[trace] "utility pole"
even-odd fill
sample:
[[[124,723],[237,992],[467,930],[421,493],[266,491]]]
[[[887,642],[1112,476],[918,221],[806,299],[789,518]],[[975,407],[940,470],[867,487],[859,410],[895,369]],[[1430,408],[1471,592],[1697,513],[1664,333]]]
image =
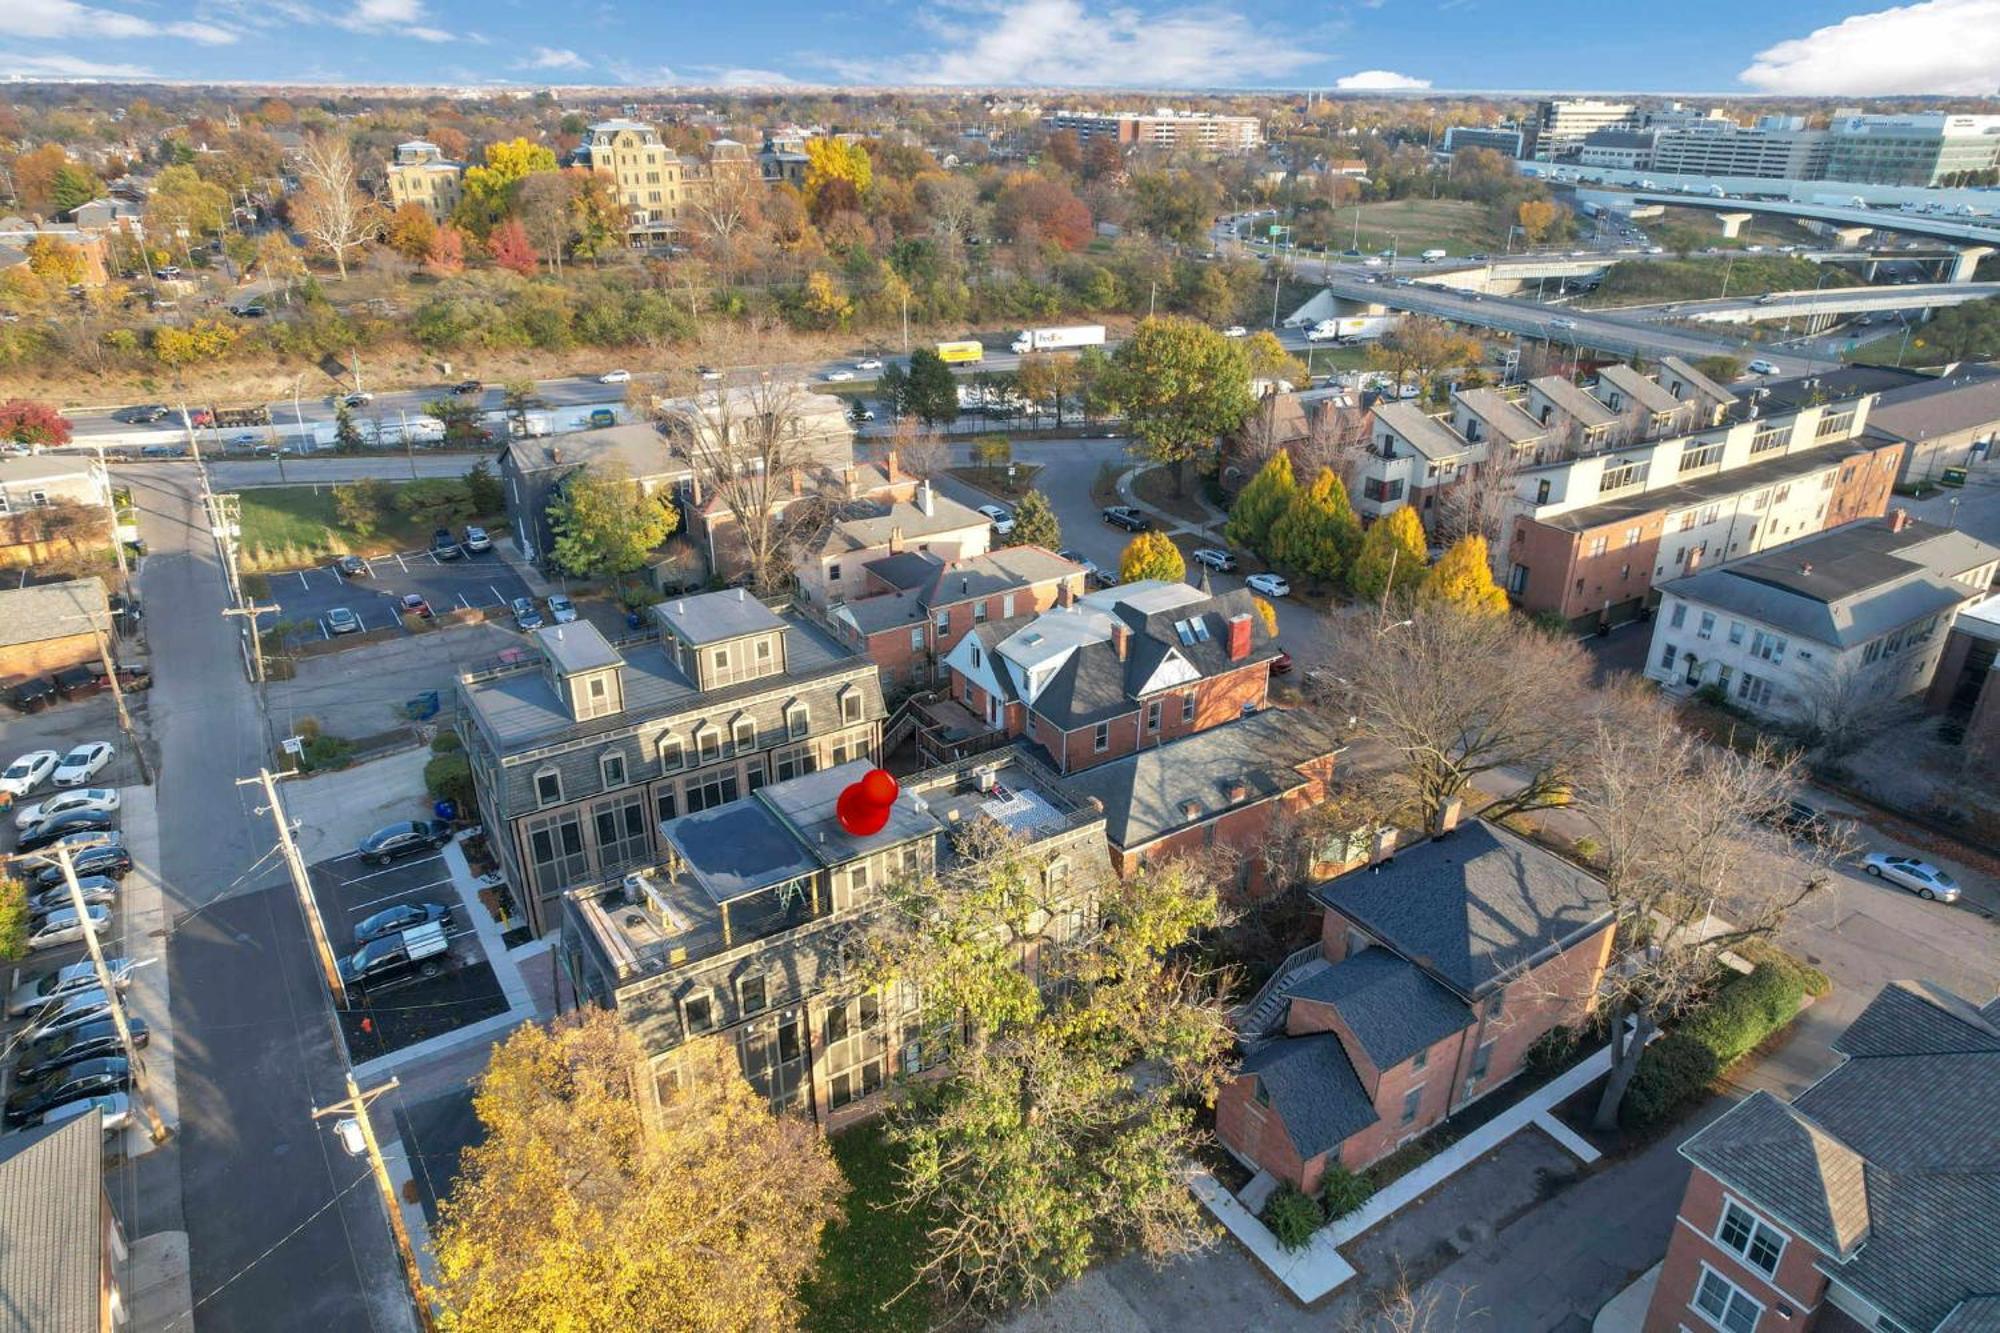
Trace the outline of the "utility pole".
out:
[[[109,645],[103,622],[109,618],[109,612],[89,612],[66,618],[86,620],[91,626],[100,660],[113,694],[119,725],[129,748],[136,760],[142,783],[150,785],[155,778],[132,723],[118,671],[118,665]]]
[[[224,617],[239,617],[245,620],[244,629],[254,682],[260,684],[266,683],[266,676],[262,651],[261,637],[256,625],[256,617],[261,614],[281,612],[282,607],[278,605],[259,606],[253,602],[241,607],[223,609],[221,613]]]
[[[411,1241],[401,1213],[401,1208],[371,1123],[368,1106],[373,1099],[399,1087],[398,1080],[392,1076],[387,1083],[365,1092],[360,1089],[350,1069],[346,1075],[348,1098],[331,1106],[312,1110],[314,1118],[319,1119],[332,1115],[344,1115],[352,1120],[358,1127],[397,1247],[420,1327],[426,1333],[435,1333],[435,1324],[431,1308],[423,1293],[422,1280]]]
[[[116,490],[111,486],[109,475],[106,469],[105,447],[101,442],[89,446],[95,449],[99,474],[104,477],[107,493],[113,549],[119,570],[121,586],[129,592],[129,580],[130,572],[125,552],[125,545],[120,535]]]
[[[349,1006],[349,998],[332,951],[305,867],[292,837],[287,815],[277,793],[274,775],[268,769],[261,769],[258,778],[238,779],[237,786],[261,784],[265,792],[278,834],[281,851],[319,957],[329,988],[336,1003],[342,1010]]]
[[[155,1144],[166,1142],[169,1132],[157,1109],[142,1059],[134,1041],[125,1012],[124,1001],[106,963],[96,931],[92,929],[85,899],[75,872],[70,848],[59,846],[54,849],[68,889],[72,907],[83,926],[82,932],[99,986],[108,999],[109,1009],[128,1062],[134,1093],[147,1118],[150,1137]]]

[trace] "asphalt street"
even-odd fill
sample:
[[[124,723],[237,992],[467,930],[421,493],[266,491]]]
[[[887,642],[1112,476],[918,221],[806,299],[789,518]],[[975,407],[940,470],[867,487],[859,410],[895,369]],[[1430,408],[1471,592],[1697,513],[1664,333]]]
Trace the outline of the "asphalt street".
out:
[[[344,1155],[312,1110],[343,1096],[345,1059],[298,905],[272,854],[273,826],[259,795],[235,784],[267,762],[264,728],[242,666],[237,632],[221,616],[225,593],[217,555],[201,515],[193,467],[155,464],[120,474],[133,491],[148,548],[138,579],[142,600],[159,611],[147,620],[156,682],[149,707],[160,758],[158,792],[162,876],[177,917],[168,949],[182,1131],[175,1142],[181,1183],[180,1218],[148,1217],[127,1228],[137,1233],[183,1224],[189,1236],[197,1326],[204,1330],[404,1330],[413,1325],[381,1208],[360,1164]]]

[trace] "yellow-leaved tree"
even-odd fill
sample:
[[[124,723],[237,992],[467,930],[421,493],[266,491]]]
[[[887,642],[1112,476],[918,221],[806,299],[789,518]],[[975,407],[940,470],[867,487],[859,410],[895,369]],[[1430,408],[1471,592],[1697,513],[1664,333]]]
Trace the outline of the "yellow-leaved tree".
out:
[[[799,1323],[796,1290],[815,1262],[820,1232],[835,1215],[844,1185],[823,1137],[805,1117],[775,1117],[742,1077],[732,1047],[711,1036],[680,1048],[681,1087],[655,1107],[639,1043],[616,1013],[590,1007],[547,1028],[526,1024],[497,1049],[474,1098],[486,1141],[468,1150],[434,1236],[438,1279],[430,1294],[449,1333],[622,1329],[693,1333],[787,1329]]]
[[[1184,579],[1186,574],[1185,560],[1176,545],[1161,532],[1139,532],[1127,545],[1120,558],[1119,578],[1121,583],[1147,579],[1155,579],[1172,582]]]
[[[1418,603],[1431,607],[1446,607],[1470,613],[1495,616],[1504,615],[1509,608],[1506,593],[1495,583],[1490,568],[1488,546],[1485,537],[1476,534],[1463,537],[1448,548],[1433,567],[1417,593]]]

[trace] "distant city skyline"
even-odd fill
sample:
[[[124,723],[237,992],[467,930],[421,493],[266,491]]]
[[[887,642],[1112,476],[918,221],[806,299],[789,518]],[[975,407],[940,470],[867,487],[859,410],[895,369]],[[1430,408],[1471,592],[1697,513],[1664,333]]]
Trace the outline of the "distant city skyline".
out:
[[[1876,0],[1770,0],[1757,5],[1701,0],[1599,13],[1545,0],[1278,0],[1258,7],[1093,0],[859,0],[833,11],[788,0],[695,10],[595,0],[550,20],[549,11],[514,0],[120,0],[13,0],[0,7],[0,78],[450,86],[497,84],[616,87],[951,86],[1160,91],[1311,89],[1350,93],[1595,91],[1694,96],[2000,96],[2000,0],[1931,0],[1893,7]]]

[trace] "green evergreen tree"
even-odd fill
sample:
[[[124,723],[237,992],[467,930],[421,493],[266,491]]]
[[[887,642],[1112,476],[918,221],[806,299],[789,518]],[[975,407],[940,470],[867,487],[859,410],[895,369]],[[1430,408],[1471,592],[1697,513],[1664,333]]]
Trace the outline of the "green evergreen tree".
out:
[[[1272,527],[1287,509],[1297,488],[1289,453],[1279,448],[1270,457],[1238,495],[1225,529],[1225,538],[1234,546],[1266,555]]]
[[[1322,468],[1309,488],[1295,493],[1282,517],[1271,527],[1270,559],[1299,573],[1324,580],[1336,580],[1347,566],[1360,542],[1359,524],[1342,483],[1330,469]]]
[[[907,377],[902,389],[902,403],[904,410],[915,413],[927,426],[951,422],[957,418],[959,411],[956,380],[950,368],[933,350],[920,348],[910,355]]]
[[[1016,506],[1011,541],[1018,545],[1032,545],[1051,551],[1058,550],[1062,544],[1059,522],[1052,506],[1039,490],[1029,490]]]
[[[1381,518],[1366,530],[1362,544],[1349,572],[1349,585],[1359,599],[1372,603],[1410,593],[1422,583],[1426,572],[1428,545],[1423,527],[1414,509],[1406,505]]]
[[[354,451],[364,447],[363,438],[349,406],[343,401],[336,406],[336,444],[339,449]]]

